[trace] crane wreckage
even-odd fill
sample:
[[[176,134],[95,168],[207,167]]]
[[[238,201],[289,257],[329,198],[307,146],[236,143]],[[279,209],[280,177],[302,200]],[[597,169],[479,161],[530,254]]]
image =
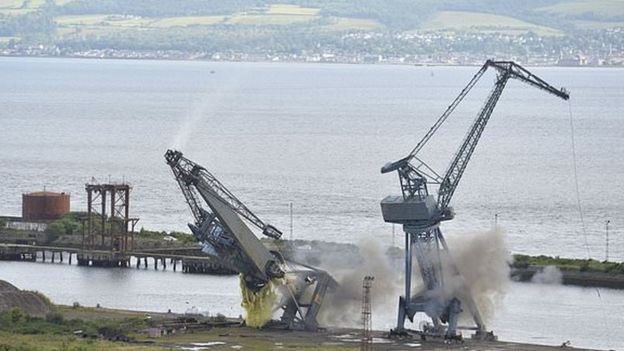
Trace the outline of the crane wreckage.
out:
[[[449,204],[486,125],[509,79],[516,79],[554,95],[565,100],[570,99],[566,89],[556,89],[514,62],[488,60],[409,154],[400,160],[386,164],[381,169],[381,173],[398,172],[402,196],[388,196],[381,201],[381,208],[384,222],[402,224],[405,234],[405,294],[399,298],[397,327],[392,332],[399,334],[406,334],[405,319],[413,320],[415,314],[419,312],[425,313],[432,321],[417,332],[423,335],[439,336],[451,339],[457,338],[458,318],[464,307],[468,310],[476,326],[465,328],[476,330],[475,336],[481,338],[494,338],[493,334],[487,330],[478,308],[458,269],[451,258],[448,247],[440,229],[440,222],[454,219],[454,210]],[[489,67],[495,69],[497,74],[494,86],[485,103],[474,121],[445,173],[441,176],[417,156],[420,151],[472,89]],[[462,283],[462,297],[445,290],[442,266],[443,256],[450,270]],[[421,291],[412,296],[412,256],[416,258],[424,286]],[[437,186],[437,198],[429,193],[429,186]]]
[[[273,239],[279,239],[282,234],[277,228],[264,222],[252,212],[206,169],[183,156],[180,151],[168,150],[165,155],[166,162],[171,168],[195,220],[189,226],[193,234],[200,244],[204,253],[217,258],[224,264],[240,273],[243,296],[243,306],[247,310],[246,323],[252,326],[261,327],[272,317],[274,305],[283,310],[280,320],[272,322],[279,327],[295,329],[314,330],[318,328],[317,316],[326,292],[337,284],[333,278],[326,272],[313,267],[284,259],[278,251],[269,251],[255,235],[243,220],[244,219],[261,230],[263,234]]]

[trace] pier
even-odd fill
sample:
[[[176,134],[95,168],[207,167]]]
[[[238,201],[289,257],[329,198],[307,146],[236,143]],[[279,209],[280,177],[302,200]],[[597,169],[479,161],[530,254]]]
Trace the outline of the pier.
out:
[[[168,266],[174,271],[180,270],[185,273],[224,274],[236,274],[233,270],[214,259],[205,255],[196,247],[165,248],[136,251],[129,251],[121,252],[112,250],[85,250],[79,247],[68,247],[43,245],[11,244],[0,244],[0,260],[60,263],[76,264],[80,266],[99,267],[117,267],[128,268],[134,266],[138,269],[142,267],[146,269],[151,267],[155,270],[166,270]]]

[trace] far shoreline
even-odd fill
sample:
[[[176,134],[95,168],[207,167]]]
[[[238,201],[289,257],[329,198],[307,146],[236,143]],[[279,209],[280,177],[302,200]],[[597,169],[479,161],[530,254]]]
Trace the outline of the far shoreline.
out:
[[[136,61],[161,62],[179,62],[224,63],[257,64],[287,64],[300,65],[365,66],[394,66],[417,67],[481,67],[485,61],[480,62],[455,64],[442,62],[434,63],[412,63],[380,62],[376,63],[362,62],[308,61],[284,60],[222,60],[183,58],[171,58],[161,57],[157,58],[123,57],[115,57],[109,56],[97,57],[61,55],[0,55],[0,59],[14,58],[18,59],[23,58],[69,60],[87,60]],[[521,63],[524,67],[543,68],[578,69],[623,69],[624,65],[573,65],[539,64]],[[512,59],[500,58],[491,58],[495,60],[508,61],[513,61]]]

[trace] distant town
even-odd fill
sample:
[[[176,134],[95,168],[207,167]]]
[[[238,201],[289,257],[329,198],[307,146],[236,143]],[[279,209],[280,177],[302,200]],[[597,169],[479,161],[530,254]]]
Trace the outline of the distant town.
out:
[[[22,44],[18,42],[9,42],[4,48],[0,48],[0,56],[68,57],[74,58],[128,59],[197,60],[244,62],[311,62],[357,64],[459,65],[480,65],[487,58],[504,58],[532,66],[624,66],[624,30],[619,28],[602,31],[593,37],[588,35],[579,37],[572,41],[570,37],[542,37],[532,33],[517,35],[509,35],[498,33],[453,33],[443,32],[386,34],[373,31],[344,34],[340,39],[345,45],[341,47],[332,42],[312,45],[312,49],[280,50],[267,46],[202,50],[168,49],[170,50],[107,48],[87,48],[81,49],[57,43],[45,44]],[[613,39],[609,45],[601,41],[608,37]],[[486,44],[489,49],[482,48]]]

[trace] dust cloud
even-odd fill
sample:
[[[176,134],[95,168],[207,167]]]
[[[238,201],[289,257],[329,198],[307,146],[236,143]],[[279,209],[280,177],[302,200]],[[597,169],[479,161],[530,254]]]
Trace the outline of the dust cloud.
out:
[[[404,293],[403,280],[404,270],[402,249],[389,250],[379,241],[371,240],[358,244],[358,252],[341,255],[335,252],[320,255],[318,265],[332,274],[339,284],[338,288],[327,296],[319,317],[320,324],[350,327],[359,327],[361,322],[362,281],[364,276],[371,275],[375,277],[371,291],[373,317],[377,311],[386,312],[389,310],[396,311],[398,304],[398,297]],[[468,287],[485,322],[491,319],[506,294],[509,282],[509,264],[511,257],[507,249],[504,232],[497,230],[486,231],[454,235],[447,240],[451,255],[461,275],[457,275],[451,267],[449,258],[443,256],[442,261],[444,273],[444,296],[455,296],[462,300],[463,312],[461,317],[462,321],[469,317],[466,301],[466,286]],[[416,259],[414,259],[412,293],[419,292],[422,286]]]
[[[392,267],[391,261],[385,251],[385,247],[379,242],[372,239],[358,244],[359,252],[344,255],[334,254],[320,257],[320,267],[326,270],[335,278],[340,286],[326,297],[318,321],[323,325],[328,325],[350,327],[358,327],[361,322],[361,307],[363,278],[368,275],[375,277],[371,291],[373,314],[375,310],[391,308],[396,309],[399,294],[402,289],[403,276],[402,271]]]
[[[538,272],[532,277],[531,282],[541,284],[550,284],[557,285],[562,284],[563,278],[562,272],[555,266],[546,266],[539,272]]]
[[[451,273],[449,262],[442,262],[446,273],[445,280],[445,294],[452,296],[457,296],[462,302],[464,312],[460,318],[466,321],[468,317],[465,286],[468,288],[485,323],[491,320],[497,308],[501,306],[508,289],[510,281],[510,269],[511,255],[506,246],[506,235],[501,229],[454,235],[447,240],[450,253],[461,275],[461,277]]]

